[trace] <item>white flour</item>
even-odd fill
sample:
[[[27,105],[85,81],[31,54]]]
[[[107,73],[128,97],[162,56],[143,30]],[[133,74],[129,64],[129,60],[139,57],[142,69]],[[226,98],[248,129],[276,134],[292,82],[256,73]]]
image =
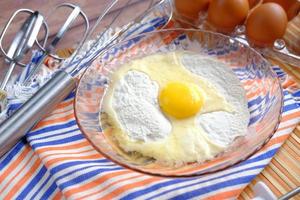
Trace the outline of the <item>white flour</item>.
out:
[[[238,79],[230,69],[226,65],[212,59],[189,53],[185,53],[181,60],[182,63],[188,70],[213,84],[218,90],[233,107],[236,112],[230,113],[222,111],[207,113],[199,113],[196,118],[196,122],[208,135],[208,137],[218,144],[224,146],[228,146],[237,136],[241,136],[246,133],[247,127],[249,120],[249,112],[247,106],[247,101],[245,98],[245,93]],[[147,140],[155,140],[164,138],[171,132],[172,128],[171,124],[167,118],[163,115],[159,107],[157,98],[159,89],[157,83],[151,80],[147,74],[136,71],[130,71],[123,77],[122,77],[114,89],[112,105],[116,113],[122,127],[131,139],[146,141]]]
[[[170,133],[172,128],[170,123],[161,112],[159,108],[157,100],[157,96],[159,88],[156,82],[150,80],[149,76],[144,73],[136,71],[129,71],[119,82],[115,88],[113,98],[112,104],[115,111],[117,113],[118,119],[130,138],[137,140],[142,140],[144,141],[148,139],[153,140],[160,139],[166,137]]]
[[[232,105],[235,111],[234,113],[230,113],[221,111],[203,114],[198,115],[197,122],[205,131],[212,140],[221,145],[227,146],[237,137],[246,134],[247,128],[249,121],[250,116],[245,95],[245,91],[241,85],[239,80],[236,76],[233,71],[224,64],[220,62],[210,58],[188,53],[185,53],[181,60],[182,64],[191,72],[198,75],[212,83],[225,98],[228,103]]]

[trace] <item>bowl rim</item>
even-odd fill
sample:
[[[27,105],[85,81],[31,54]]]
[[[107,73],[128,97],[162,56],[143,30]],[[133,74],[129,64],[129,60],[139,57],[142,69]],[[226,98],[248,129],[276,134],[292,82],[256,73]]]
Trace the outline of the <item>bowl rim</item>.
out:
[[[158,33],[176,31],[201,32],[219,36],[225,38],[234,40],[237,43],[242,45],[243,47],[248,48],[265,62],[268,63],[268,67],[269,67],[272,74],[275,75],[275,80],[279,86],[280,94],[280,104],[279,115],[275,126],[271,134],[266,138],[264,142],[249,154],[241,160],[237,161],[218,169],[210,171],[203,172],[201,173],[195,172],[191,174],[168,175],[164,175],[161,173],[157,173],[146,171],[139,169],[131,167],[123,163],[116,160],[98,148],[87,135],[84,130],[77,115],[77,110],[76,106],[78,99],[77,100],[78,89],[81,82],[85,75],[92,65],[92,63],[98,61],[96,59],[84,70],[77,81],[77,83],[73,105],[74,111],[74,115],[79,129],[84,136],[94,148],[97,151],[105,158],[113,162],[118,165],[123,167],[128,170],[132,170],[136,172],[139,172],[143,174],[167,178],[184,178],[195,177],[209,174],[213,174],[222,171],[240,163],[246,160],[252,156],[260,150],[265,144],[269,142],[274,135],[278,129],[281,122],[284,104],[284,97],[283,88],[280,82],[280,80],[276,73],[272,68],[271,63],[257,51],[252,47],[248,45],[243,43],[237,39],[233,37],[217,32],[207,30],[187,28],[170,28],[166,29],[157,30],[145,33],[138,34],[134,34],[122,41],[118,43],[111,46],[103,51],[101,55],[97,56],[98,58],[115,47],[123,44],[134,38],[136,38],[144,35],[144,36],[156,34]]]

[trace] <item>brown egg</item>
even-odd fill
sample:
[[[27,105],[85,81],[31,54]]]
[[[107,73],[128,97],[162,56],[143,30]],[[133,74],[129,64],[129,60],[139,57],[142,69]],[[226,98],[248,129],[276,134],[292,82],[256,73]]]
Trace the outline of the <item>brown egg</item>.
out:
[[[287,21],[287,16],[283,8],[279,5],[275,3],[266,3],[261,5],[260,5],[253,10],[249,15],[246,22],[246,34],[248,39],[253,43],[260,46],[272,45],[275,40],[279,38],[282,38],[285,32],[287,25],[288,19]]]
[[[208,11],[208,21],[220,31],[223,32],[229,32],[233,30],[236,26],[243,23],[248,13],[249,9],[249,5],[248,0],[212,0],[209,6]]]
[[[190,19],[197,19],[200,11],[206,10],[208,7],[210,0],[174,0],[176,11],[181,15]]]
[[[298,1],[294,3],[289,9],[287,13],[288,19],[291,20],[300,13],[300,1]]]
[[[249,7],[252,8],[257,5],[263,2],[263,0],[248,0],[249,4]]]
[[[293,18],[296,14],[295,10],[300,7],[299,4],[300,4],[299,1],[295,0],[264,0],[265,3],[269,2],[273,2],[278,4],[282,6],[288,15],[288,18],[289,20]]]

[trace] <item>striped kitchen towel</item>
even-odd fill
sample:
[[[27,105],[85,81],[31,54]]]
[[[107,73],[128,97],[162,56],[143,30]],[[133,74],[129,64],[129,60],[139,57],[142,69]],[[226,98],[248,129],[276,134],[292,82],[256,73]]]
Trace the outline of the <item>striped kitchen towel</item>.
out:
[[[73,105],[74,99],[74,93],[70,94],[55,110],[42,121],[4,156],[0,160],[0,199],[204,199],[216,199],[235,198],[252,179],[263,170],[292,131],[300,120],[300,90],[290,78],[278,67],[273,68],[282,81],[284,89],[284,109],[282,121],[278,130],[271,139],[263,148],[246,160],[236,165],[222,171],[207,175],[189,178],[164,178],[142,174],[122,167],[105,158],[93,148],[80,131],[75,121]],[[12,101],[11,107],[15,105]]]
[[[260,150],[248,159],[232,167],[216,173],[190,178],[165,178],[146,175],[123,168],[105,158],[93,148],[80,131],[75,120],[73,107],[74,93],[70,94],[51,114],[37,125],[31,132],[0,160],[0,199],[123,199],[190,199],[197,198],[216,199],[235,198],[252,179],[263,170],[292,131],[300,120],[300,113],[299,104],[300,90],[296,89],[293,81],[288,78],[286,74],[277,67],[273,67],[283,82],[284,90],[284,109],[282,121],[277,132],[267,144]]]

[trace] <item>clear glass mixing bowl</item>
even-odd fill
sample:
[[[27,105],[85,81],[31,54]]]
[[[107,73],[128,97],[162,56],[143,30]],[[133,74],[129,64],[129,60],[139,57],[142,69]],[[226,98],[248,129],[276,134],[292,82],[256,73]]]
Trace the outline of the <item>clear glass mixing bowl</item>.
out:
[[[85,72],[81,78],[77,89],[75,101],[75,113],[78,124],[82,132],[95,148],[102,154],[109,159],[122,166],[135,170],[153,175],[168,176],[193,176],[217,171],[233,165],[246,159],[261,148],[270,138],[277,129],[281,116],[283,100],[282,89],[275,73],[272,69],[270,63],[254,50],[232,38],[221,34],[205,31],[181,29],[169,29],[138,35],[114,46],[97,59]],[[167,52],[177,50],[187,50],[202,55],[208,56],[226,63],[234,72],[241,81],[247,94],[249,111],[251,117],[246,136],[236,139],[226,151],[220,154],[213,159],[202,163],[192,163],[181,166],[173,167],[160,165],[151,160],[141,163],[135,163],[119,154],[103,133],[103,128],[100,124],[101,105],[102,99],[108,84],[110,75],[123,64],[131,60],[160,52]]]

